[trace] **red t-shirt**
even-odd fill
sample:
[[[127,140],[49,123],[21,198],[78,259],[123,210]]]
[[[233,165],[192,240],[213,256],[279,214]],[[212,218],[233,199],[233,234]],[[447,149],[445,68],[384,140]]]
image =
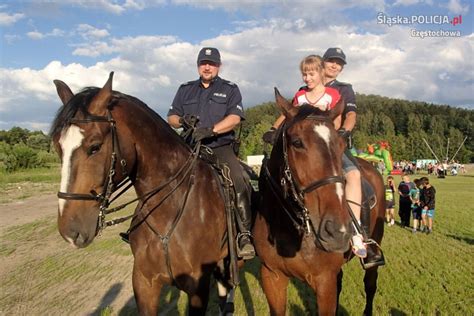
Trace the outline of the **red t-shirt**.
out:
[[[306,103],[319,108],[324,111],[333,109],[341,98],[340,93],[336,89],[329,87],[325,87],[325,92],[316,102],[312,103],[306,98],[307,86],[298,91],[295,95],[293,99],[293,106],[300,106]]]

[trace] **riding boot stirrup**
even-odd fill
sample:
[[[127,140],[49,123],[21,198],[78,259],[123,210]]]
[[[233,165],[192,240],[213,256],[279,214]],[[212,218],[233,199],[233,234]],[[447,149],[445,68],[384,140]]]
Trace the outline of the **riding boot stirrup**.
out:
[[[238,245],[237,253],[238,257],[239,257],[245,260],[249,260],[255,257],[255,249],[253,245],[251,240],[251,236],[250,232],[246,231],[247,232],[242,232],[237,235],[237,247]]]

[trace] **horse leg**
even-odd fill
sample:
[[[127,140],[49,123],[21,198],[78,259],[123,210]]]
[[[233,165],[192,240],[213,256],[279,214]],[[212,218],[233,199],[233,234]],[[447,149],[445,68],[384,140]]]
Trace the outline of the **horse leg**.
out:
[[[148,278],[141,272],[137,266],[137,263],[135,263],[133,271],[132,280],[133,288],[138,311],[140,315],[151,315],[155,316],[157,313],[160,293],[162,288],[163,284],[157,280],[152,279]]]
[[[340,294],[342,291],[343,272],[343,271],[341,268],[337,276],[337,300],[336,315],[338,315],[339,305]]]
[[[210,291],[210,274],[204,274],[200,279],[194,292],[188,293],[188,297],[189,315],[205,315],[208,303]]]
[[[366,304],[365,308],[364,313],[363,315],[367,315],[368,316],[372,315],[373,309],[373,302],[377,287],[378,269],[379,268],[375,267],[374,268],[366,270],[364,278],[364,282],[366,297]]]
[[[287,296],[287,289],[289,278],[282,274],[277,271],[272,271],[262,264],[261,269],[261,273],[262,287],[265,294],[268,302],[271,315],[285,315],[286,310]]]
[[[321,315],[335,315],[337,307],[337,276],[339,275],[330,271],[319,276],[312,282],[308,282],[315,292],[317,298],[318,314]]]

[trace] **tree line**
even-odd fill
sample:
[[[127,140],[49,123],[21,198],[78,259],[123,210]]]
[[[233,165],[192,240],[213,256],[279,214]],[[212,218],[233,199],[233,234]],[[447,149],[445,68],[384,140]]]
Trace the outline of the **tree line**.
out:
[[[51,151],[51,140],[49,136],[41,131],[32,131],[19,127],[14,127],[7,131],[0,131],[0,172],[11,172],[23,169],[27,169],[41,167],[46,167],[58,162],[60,161],[56,153]]]
[[[390,150],[394,161],[424,159],[435,159],[423,139],[427,141],[438,158],[443,161],[447,155],[450,160],[465,138],[468,138],[457,154],[455,159],[463,163],[474,163],[474,111],[445,105],[436,105],[424,102],[402,100],[373,95],[356,94],[356,101],[358,110],[357,123],[353,133],[353,141],[355,148],[361,150],[366,149],[368,144],[372,144],[384,140],[389,142],[391,146]],[[249,155],[257,155],[263,153],[263,145],[261,137],[272,125],[275,120],[280,114],[273,101],[255,106],[246,110],[246,120],[242,125],[242,143],[240,155],[244,158]]]
[[[474,110],[456,108],[445,105],[436,105],[423,102],[402,100],[373,95],[356,94],[358,113],[357,125],[353,133],[354,146],[358,149],[365,149],[367,145],[383,140],[388,141],[391,146],[390,150],[394,160],[435,159],[423,139],[427,141],[439,159],[451,158],[466,136],[467,139],[456,156],[456,160],[462,163],[474,163]],[[52,150],[50,136],[40,131],[31,131],[17,126],[7,131],[0,131],[0,172],[11,172],[16,170],[48,166],[59,161],[57,154]],[[262,154],[264,149],[262,139],[263,133],[269,129],[280,114],[275,102],[267,102],[246,109],[246,120],[242,123],[241,131],[237,131],[241,139],[240,157],[244,159],[249,155],[257,155]],[[448,138],[450,146],[447,153]]]

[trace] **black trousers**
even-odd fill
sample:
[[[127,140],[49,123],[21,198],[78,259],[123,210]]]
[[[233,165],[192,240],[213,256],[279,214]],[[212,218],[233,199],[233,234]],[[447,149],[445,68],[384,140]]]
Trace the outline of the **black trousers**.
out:
[[[410,224],[411,210],[411,201],[409,198],[405,198],[401,197],[399,201],[399,214],[401,221],[401,225],[404,226],[409,226]]]
[[[249,181],[246,177],[246,175],[237,157],[234,152],[231,144],[227,145],[221,146],[212,149],[217,157],[219,162],[226,162],[230,169],[230,175],[234,184],[235,189],[236,193],[244,196],[250,200]]]

